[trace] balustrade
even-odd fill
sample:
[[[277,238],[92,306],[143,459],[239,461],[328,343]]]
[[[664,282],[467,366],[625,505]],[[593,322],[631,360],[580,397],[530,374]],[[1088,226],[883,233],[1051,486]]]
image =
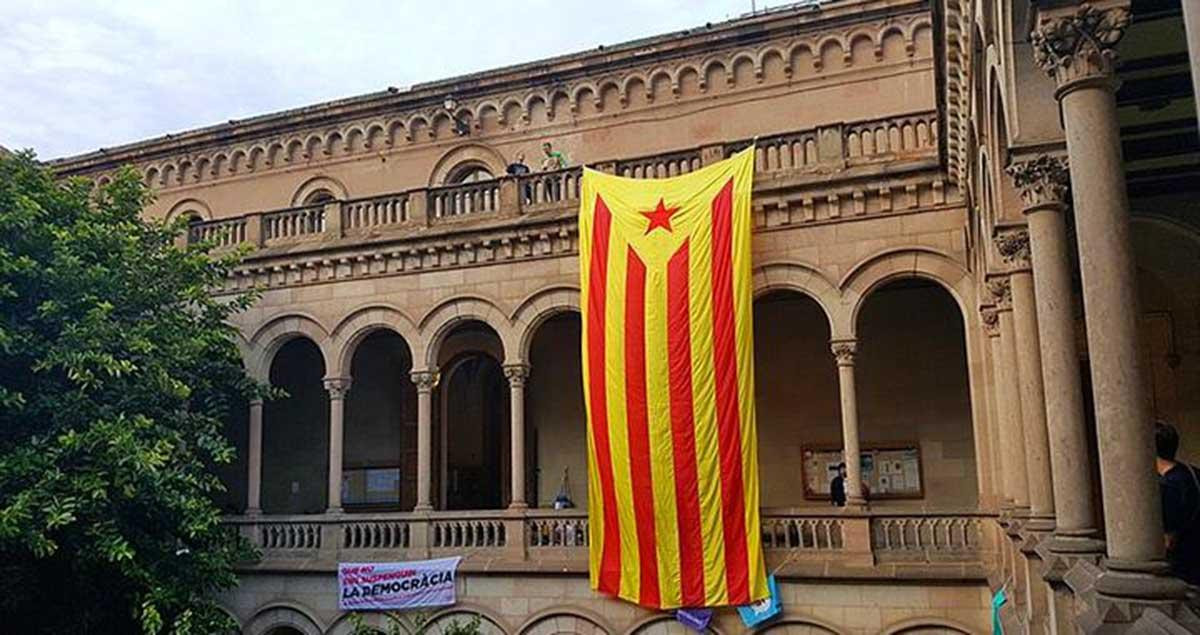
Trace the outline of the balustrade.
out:
[[[469,548],[502,547],[507,544],[506,530],[502,520],[493,518],[456,518],[451,520],[436,520],[432,522],[432,546],[436,548]]]
[[[616,165],[616,173],[621,176],[633,178],[665,178],[677,176],[695,171],[702,166],[700,150],[685,151],[620,161]]]
[[[268,241],[289,238],[294,238],[323,233],[325,229],[326,222],[323,205],[312,205],[308,206],[288,209],[263,214],[264,239]]]
[[[399,520],[369,520],[365,521],[347,521],[342,524],[342,547],[349,549],[406,549],[410,546],[411,538],[411,530],[410,525],[407,521]]]
[[[589,539],[589,529],[586,514],[578,513],[571,515],[556,514],[529,519],[527,529],[528,535],[528,545],[532,548],[559,547],[587,547]]]
[[[301,522],[280,521],[276,522],[266,522],[257,524],[254,534],[257,546],[264,551],[289,550],[313,550],[320,549],[322,545],[321,536],[321,524],[312,522]]]
[[[843,518],[764,515],[761,520],[763,545],[764,549],[789,549],[819,551],[834,551],[842,549],[844,544],[843,535]]]
[[[417,189],[339,202],[340,215],[327,220],[324,205],[313,205],[197,224],[189,229],[189,240],[213,240],[220,249],[245,242],[266,244],[314,239],[331,231],[335,237],[402,225],[414,218],[423,223],[427,213],[430,222],[506,211],[512,214],[579,201],[581,168],[574,168],[524,175],[516,179],[516,195],[506,199],[501,196],[501,184],[512,182],[500,179],[439,187],[428,190],[427,196]],[[765,175],[810,171],[831,165],[854,165],[927,155],[937,152],[938,113],[928,112],[781,134],[756,139],[756,173]],[[637,178],[664,178],[689,173],[702,167],[701,149],[697,148],[614,162],[615,174]],[[750,139],[724,144],[726,157],[750,144]],[[821,148],[836,156],[820,156]],[[893,209],[889,201],[882,209]],[[507,205],[517,209],[500,210]]]
[[[898,155],[909,153],[930,151],[937,148],[937,113],[924,113],[908,116],[891,118],[848,125],[845,129],[845,151],[847,158],[851,161]]]
[[[188,233],[188,242],[210,242],[217,248],[232,247],[247,241],[248,217],[239,217],[231,219],[225,219],[190,225]]]
[[[349,200],[341,204],[343,229],[347,231],[365,229],[401,224],[407,222],[409,218],[409,196],[407,192]]]
[[[579,190],[582,173],[582,168],[569,168],[550,172],[533,174],[521,176],[518,181],[518,186],[523,206],[538,206],[579,200]]]
[[[878,516],[872,518],[871,529],[873,549],[878,552],[904,552],[928,556],[950,554],[958,554],[979,551],[981,516],[931,514],[916,516]]]
[[[432,215],[436,218],[445,218],[495,212],[499,210],[499,180],[488,181],[443,187],[430,190]]]

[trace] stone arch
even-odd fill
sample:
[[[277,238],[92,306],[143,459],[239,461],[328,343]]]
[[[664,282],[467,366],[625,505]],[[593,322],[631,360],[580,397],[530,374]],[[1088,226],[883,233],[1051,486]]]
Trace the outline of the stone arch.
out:
[[[607,635],[613,631],[600,616],[581,608],[571,607],[549,609],[538,613],[530,617],[517,631],[520,635]]]
[[[431,635],[440,635],[439,625],[455,619],[470,619],[474,615],[479,615],[481,620],[480,629],[481,635],[506,635],[514,632],[509,624],[501,617],[486,607],[472,603],[459,602],[453,606],[432,615],[423,625],[425,631]]]
[[[166,220],[170,222],[182,216],[189,216],[193,215],[198,216],[205,221],[209,221],[213,220],[213,213],[207,204],[200,200],[195,198],[186,198],[174,204],[166,214]]]
[[[842,631],[830,623],[816,618],[806,617],[787,617],[778,621],[773,622],[754,631],[755,635],[841,635]]]
[[[405,623],[397,619],[389,612],[364,611],[360,613],[365,627],[381,634],[388,633],[391,628],[398,625],[403,633],[410,632]],[[326,635],[361,635],[355,631],[351,620],[352,613],[348,612],[341,614],[329,627],[326,631]]]
[[[253,378],[266,382],[269,376],[270,366],[275,354],[285,343],[297,337],[306,337],[312,341],[321,352],[326,374],[334,367],[334,358],[330,355],[328,330],[313,317],[304,313],[291,312],[271,318],[260,327],[249,340],[249,349],[253,357],[247,368]]]
[[[580,312],[580,290],[572,286],[563,285],[542,289],[532,294],[523,300],[512,316],[513,334],[519,338],[516,346],[510,350],[509,355],[516,355],[520,361],[527,362],[529,358],[529,350],[537,330],[545,321],[558,314],[571,311]]]
[[[329,371],[332,376],[349,376],[352,361],[359,344],[365,337],[379,330],[389,330],[402,337],[409,348],[410,356],[414,354],[413,345],[418,342],[417,330],[411,319],[397,307],[386,305],[369,305],[354,310],[337,325],[332,332],[330,346],[336,365]]]
[[[429,186],[436,186],[444,184],[453,172],[464,164],[477,164],[485,167],[495,175],[504,174],[506,162],[501,154],[493,148],[477,143],[467,143],[453,148],[444,154],[436,163],[431,173],[429,181]]]
[[[290,200],[290,207],[302,206],[309,197],[323,190],[328,192],[336,199],[343,200],[348,198],[348,190],[340,180],[327,176],[315,176],[304,181],[294,192]]]
[[[760,297],[773,291],[786,290],[801,293],[813,299],[821,308],[829,322],[831,337],[835,339],[848,337],[852,329],[844,310],[841,293],[819,269],[804,263],[789,261],[774,261],[755,266],[753,274],[753,286],[755,298]]]
[[[977,632],[967,626],[949,619],[936,617],[926,618],[908,618],[887,626],[882,630],[882,635],[949,635],[954,634],[973,635]]]
[[[852,331],[849,335],[853,337],[857,329],[857,318],[866,299],[873,290],[891,281],[902,278],[921,278],[937,283],[950,293],[958,305],[964,324],[969,327],[973,323],[971,307],[975,305],[974,285],[969,272],[960,264],[941,251],[926,247],[913,246],[885,250],[865,259],[850,269],[839,283]]]
[[[460,296],[444,301],[429,311],[419,322],[420,341],[414,348],[414,369],[419,370],[417,363],[424,362],[424,368],[436,367],[438,350],[443,340],[459,323],[474,320],[486,324],[496,333],[500,340],[503,355],[506,359],[513,351],[510,325],[505,313],[492,301],[481,296]]]
[[[290,602],[275,602],[260,608],[246,624],[243,631],[247,635],[265,635],[275,628],[285,626],[295,628],[305,635],[322,635],[325,630],[315,613],[301,604]]]

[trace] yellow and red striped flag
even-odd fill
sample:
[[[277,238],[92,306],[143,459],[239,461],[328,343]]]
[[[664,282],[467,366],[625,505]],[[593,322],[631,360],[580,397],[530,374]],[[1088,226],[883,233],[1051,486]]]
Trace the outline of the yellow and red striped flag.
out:
[[[754,166],[753,148],[687,175],[659,180],[636,180],[585,170],[579,221],[583,331],[583,375],[588,424],[589,474],[590,580],[593,588],[653,609],[747,604],[769,595],[761,545],[752,352],[751,225],[750,196]]]

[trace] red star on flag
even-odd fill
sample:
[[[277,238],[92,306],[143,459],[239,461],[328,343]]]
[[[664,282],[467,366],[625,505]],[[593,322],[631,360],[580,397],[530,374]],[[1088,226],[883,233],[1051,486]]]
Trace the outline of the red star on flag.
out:
[[[640,213],[649,220],[649,224],[643,235],[647,235],[656,228],[660,227],[671,233],[672,229],[670,220],[673,215],[679,211],[678,207],[667,208],[661,198],[655,210]]]

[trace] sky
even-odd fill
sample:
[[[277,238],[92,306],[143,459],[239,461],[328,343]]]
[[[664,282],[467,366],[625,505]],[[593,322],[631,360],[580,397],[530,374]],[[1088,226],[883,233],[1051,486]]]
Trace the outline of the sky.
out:
[[[0,145],[12,149],[31,148],[43,159],[62,157],[221,122],[375,91],[420,83],[664,33],[732,18],[750,11],[750,0],[529,0],[518,2],[446,0],[340,1],[119,0],[17,0],[0,2]]]

